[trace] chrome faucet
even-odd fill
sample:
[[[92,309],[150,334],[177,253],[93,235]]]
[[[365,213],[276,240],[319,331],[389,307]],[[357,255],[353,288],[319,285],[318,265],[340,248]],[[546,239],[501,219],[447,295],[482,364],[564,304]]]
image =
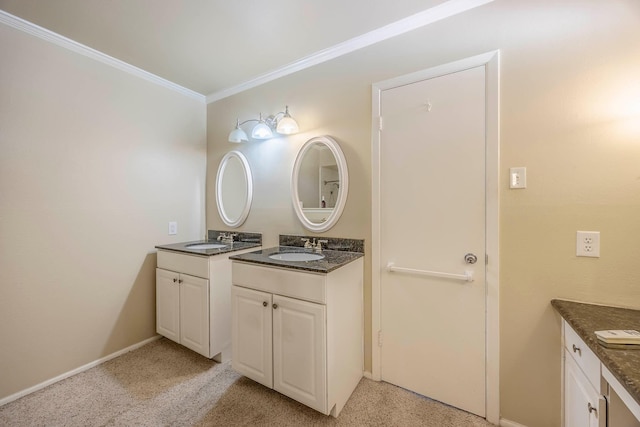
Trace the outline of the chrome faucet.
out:
[[[305,242],[304,247],[306,249],[311,249],[317,253],[321,253],[322,251],[322,243],[328,243],[328,240],[317,240],[317,242],[316,243],[316,238],[313,238],[313,243],[312,241],[311,243],[309,238],[302,238],[301,240]]]
[[[232,244],[234,240],[234,237],[238,235],[234,233],[227,233],[223,232],[218,235],[217,240],[222,242],[223,243],[228,244]]]
[[[315,247],[315,237],[313,243],[311,243],[309,238],[301,238],[301,240],[305,242],[304,244],[304,248],[307,249],[314,249]]]

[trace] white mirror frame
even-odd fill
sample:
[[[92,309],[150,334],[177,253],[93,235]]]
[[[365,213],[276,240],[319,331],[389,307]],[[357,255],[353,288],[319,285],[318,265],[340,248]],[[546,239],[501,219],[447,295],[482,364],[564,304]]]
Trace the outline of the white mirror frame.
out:
[[[243,224],[249,213],[252,201],[253,185],[251,169],[245,156],[241,152],[233,150],[227,153],[222,159],[217,172],[216,183],[216,202],[219,214],[223,222],[229,227],[236,228]],[[237,219],[229,218],[224,209],[222,197],[222,183],[225,169],[230,158],[236,158],[241,162],[244,172],[247,184],[247,195],[244,208],[242,212]]]
[[[301,148],[296,158],[293,169],[291,187],[291,194],[294,209],[302,225],[310,231],[319,232],[327,231],[335,225],[339,219],[344,209],[347,199],[349,183],[347,163],[344,155],[338,143],[332,138],[326,135],[312,138],[305,143]],[[317,143],[321,143],[328,147],[336,160],[340,182],[340,191],[333,211],[325,221],[321,223],[315,223],[310,221],[305,215],[298,201],[298,180],[301,165],[305,155]]]

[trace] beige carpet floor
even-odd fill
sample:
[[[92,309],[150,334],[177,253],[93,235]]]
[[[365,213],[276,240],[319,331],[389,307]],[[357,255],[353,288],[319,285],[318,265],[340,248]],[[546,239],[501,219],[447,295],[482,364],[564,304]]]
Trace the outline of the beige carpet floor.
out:
[[[368,380],[363,378],[337,420],[323,415],[235,373],[228,362],[218,364],[164,338],[0,407],[0,427],[47,426],[263,426],[430,426],[438,427],[491,426],[486,420],[431,400],[386,383]]]

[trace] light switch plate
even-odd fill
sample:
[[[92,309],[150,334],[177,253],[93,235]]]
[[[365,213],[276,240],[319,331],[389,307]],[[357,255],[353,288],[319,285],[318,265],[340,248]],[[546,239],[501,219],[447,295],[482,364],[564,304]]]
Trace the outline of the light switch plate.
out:
[[[509,176],[510,182],[510,189],[522,189],[526,188],[526,167],[513,167],[515,168],[510,168],[510,172]]]
[[[168,227],[168,234],[171,235],[176,235],[177,233],[177,222],[173,221],[170,221]]]
[[[600,257],[600,231],[577,231],[576,238],[576,256],[583,257]]]

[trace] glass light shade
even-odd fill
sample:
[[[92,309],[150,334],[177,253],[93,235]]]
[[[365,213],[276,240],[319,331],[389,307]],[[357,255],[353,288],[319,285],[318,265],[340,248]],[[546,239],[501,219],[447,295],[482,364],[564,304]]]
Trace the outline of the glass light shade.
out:
[[[268,139],[273,137],[273,135],[272,131],[269,127],[264,121],[260,121],[253,129],[251,135],[252,138],[257,139]]]
[[[299,128],[297,122],[287,113],[283,118],[279,120],[277,126],[276,131],[281,134],[294,134],[298,132]]]
[[[248,137],[246,133],[238,126],[229,134],[228,141],[230,142],[237,143],[248,142]]]

